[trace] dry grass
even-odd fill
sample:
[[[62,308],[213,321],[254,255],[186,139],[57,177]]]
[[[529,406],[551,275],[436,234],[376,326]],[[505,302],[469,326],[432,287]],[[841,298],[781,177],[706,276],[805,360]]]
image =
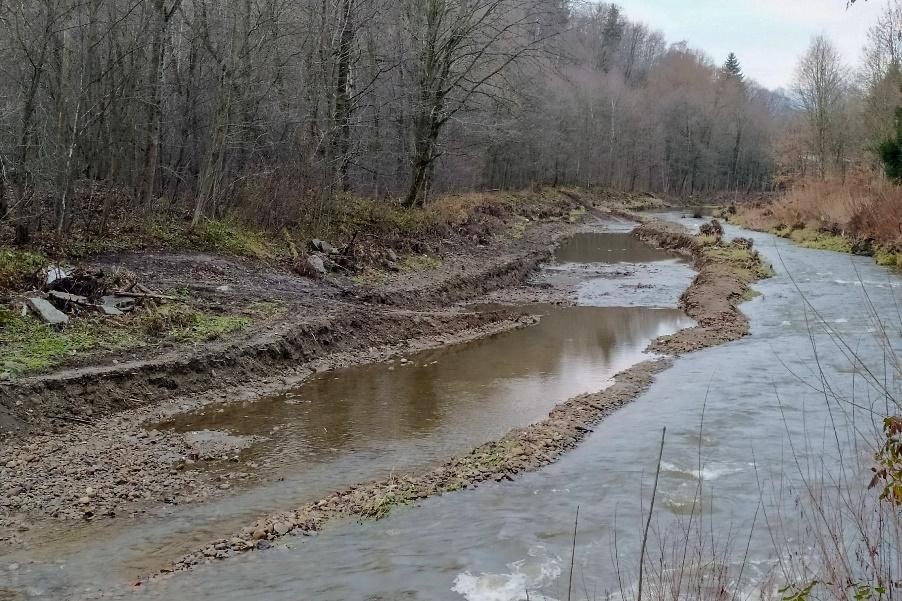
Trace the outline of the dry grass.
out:
[[[746,227],[759,230],[780,230],[786,235],[795,230],[804,230],[841,236],[858,240],[871,239],[886,247],[902,250],[902,187],[881,180],[862,176],[850,179],[844,184],[837,180],[807,180],[797,184],[781,198],[772,204],[747,207],[736,217],[736,221]]]

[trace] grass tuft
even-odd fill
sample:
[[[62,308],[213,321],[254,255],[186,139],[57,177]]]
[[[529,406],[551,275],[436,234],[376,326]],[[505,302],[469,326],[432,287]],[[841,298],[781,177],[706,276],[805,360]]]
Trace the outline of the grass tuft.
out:
[[[878,265],[889,267],[897,267],[902,268],[902,252],[898,252],[891,250],[881,248],[876,250],[875,255],[875,259]]]
[[[57,331],[29,316],[22,316],[19,312],[0,308],[0,374],[0,378],[7,379],[51,368],[80,353],[93,349],[101,348],[112,351],[141,346],[141,337],[127,327],[101,319],[85,319],[74,321],[63,330]]]
[[[850,253],[852,249],[852,244],[851,240],[843,236],[822,232],[815,231],[808,228],[791,230],[786,237],[807,248],[821,250],[826,250],[845,253]]]
[[[15,289],[22,286],[47,264],[48,260],[43,254],[36,252],[11,249],[0,249],[0,289]]]
[[[706,245],[703,251],[707,260],[729,265],[739,278],[747,283],[751,283],[763,279],[773,277],[774,273],[772,266],[760,259],[760,255],[756,251],[732,245]]]
[[[402,262],[402,265],[405,270],[417,272],[426,271],[431,271],[439,268],[442,264],[442,260],[438,258],[423,254],[423,255],[412,254],[405,257]]]
[[[266,237],[262,232],[247,227],[235,220],[229,219],[225,220],[206,220],[191,233],[201,248],[213,252],[262,259],[271,259],[277,254]]]
[[[145,316],[131,316],[121,319],[111,319],[94,316],[74,319],[62,330],[54,330],[31,316],[0,307],[0,379],[10,379],[47,370],[65,363],[74,357],[95,351],[112,352],[129,350],[168,341],[182,343],[209,341],[242,330],[251,323],[251,318],[243,315],[210,314],[179,305],[166,305]],[[259,314],[264,315],[270,308],[260,309]]]
[[[182,305],[167,305],[156,310],[146,317],[142,318],[141,323],[142,330],[149,336],[183,342],[199,342],[211,340],[243,329],[249,325],[251,321],[249,317],[234,315],[220,315],[206,314]]]

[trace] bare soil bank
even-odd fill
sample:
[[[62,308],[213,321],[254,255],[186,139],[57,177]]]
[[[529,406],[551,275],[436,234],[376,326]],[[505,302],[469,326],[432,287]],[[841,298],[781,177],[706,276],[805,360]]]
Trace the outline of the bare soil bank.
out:
[[[435,495],[475,486],[482,482],[509,479],[522,472],[534,470],[553,462],[583,439],[597,423],[623,405],[635,399],[652,384],[655,375],[670,366],[670,359],[660,358],[638,364],[616,376],[614,385],[600,392],[577,397],[560,404],[541,422],[510,432],[499,440],[482,445],[465,455],[450,459],[439,467],[425,473],[394,476],[384,480],[353,486],[296,509],[263,518],[227,538],[215,541],[164,569],[164,573],[183,570],[204,562],[225,558],[250,550],[267,548],[276,540],[289,535],[303,536],[320,529],[331,520],[346,518],[380,518],[394,507]],[[750,284],[769,271],[756,253],[740,243],[728,245],[691,236],[678,226],[651,221],[637,228],[634,235],[657,245],[690,256],[700,272],[681,300],[682,307],[699,322],[697,326],[652,342],[651,349],[661,353],[677,354],[712,346],[740,338],[748,333],[748,323],[737,307],[749,294]]]
[[[81,365],[0,385],[0,478],[6,486],[0,505],[0,541],[24,543],[65,520],[96,520],[141,513],[165,503],[191,502],[226,494],[233,485],[260,477],[260,473],[234,472],[226,482],[216,480],[197,463],[229,460],[251,441],[229,437],[211,441],[192,440],[172,432],[147,432],[143,425],[208,403],[251,400],[297,384],[312,373],[354,364],[384,361],[400,353],[465,342],[532,323],[535,319],[505,312],[475,313],[451,305],[454,301],[472,299],[490,291],[521,282],[540,262],[548,259],[556,242],[580,228],[570,216],[570,204],[549,206],[545,216],[517,229],[517,236],[501,235],[484,244],[468,239],[453,240],[440,264],[430,269],[381,273],[378,283],[356,282],[346,278],[310,279],[237,259],[194,253],[130,252],[96,258],[96,266],[120,265],[141,275],[148,284],[159,289],[185,285],[217,304],[278,301],[286,306],[282,314],[227,339],[135,357],[121,354],[86,358]]]
[[[94,420],[99,416],[209,389],[235,387],[283,366],[292,366],[339,352],[356,351],[431,335],[453,333],[480,325],[487,317],[460,317],[449,305],[520,281],[549,256],[555,242],[576,227],[561,219],[537,223],[518,239],[503,238],[491,245],[479,245],[450,255],[435,269],[389,275],[377,286],[356,285],[347,279],[315,280],[252,266],[238,260],[203,255],[130,253],[99,259],[99,264],[115,263],[146,273],[151,284],[170,286],[189,283],[222,303],[245,302],[252,297],[262,301],[280,301],[286,305],[281,317],[263,321],[235,336],[194,346],[178,346],[157,355],[142,353],[100,355],[92,363],[0,384],[0,438],[42,431],[68,431],[74,423]],[[429,314],[417,319],[418,312]]]
[[[660,353],[678,355],[713,346],[741,338],[748,332],[748,320],[738,307],[744,300],[750,299],[752,282],[772,275],[771,266],[763,262],[758,253],[751,248],[751,241],[742,239],[730,244],[716,243],[701,236],[690,235],[677,225],[658,221],[644,223],[633,231],[633,235],[644,241],[686,256],[691,259],[698,273],[692,284],[680,298],[680,307],[698,323],[697,327],[681,331],[672,336],[664,337],[652,343],[650,349]]]

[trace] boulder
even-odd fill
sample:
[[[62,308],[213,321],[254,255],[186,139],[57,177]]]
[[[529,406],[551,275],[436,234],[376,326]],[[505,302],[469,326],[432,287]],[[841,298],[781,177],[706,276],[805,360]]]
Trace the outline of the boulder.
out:
[[[40,298],[34,297],[27,300],[28,305],[36,315],[46,323],[52,326],[56,326],[61,327],[69,322],[69,317],[54,307],[48,300]]]
[[[339,250],[328,242],[323,240],[317,239],[313,239],[310,243],[311,248],[313,250],[328,254],[338,254]]]
[[[317,255],[311,255],[307,257],[307,263],[310,269],[314,272],[320,275],[325,275],[327,272],[327,270],[324,263],[323,258]]]

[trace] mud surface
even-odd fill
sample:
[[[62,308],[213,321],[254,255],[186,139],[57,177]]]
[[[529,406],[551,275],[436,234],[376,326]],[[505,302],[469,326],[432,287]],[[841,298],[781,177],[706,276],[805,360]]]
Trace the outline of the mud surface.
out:
[[[151,288],[185,287],[209,302],[225,306],[255,301],[279,301],[284,305],[279,317],[261,321],[240,335],[195,346],[179,346],[161,352],[155,349],[101,356],[101,362],[0,384],[0,437],[35,432],[68,430],[72,423],[126,409],[212,388],[239,385],[281,366],[314,360],[335,352],[366,351],[370,346],[388,344],[442,332],[442,328],[430,328],[429,321],[439,311],[453,317],[456,311],[448,305],[522,281],[542,261],[547,260],[556,241],[579,227],[562,221],[537,223],[518,239],[500,238],[491,245],[476,245],[445,257],[438,268],[386,275],[386,280],[373,288],[342,278],[312,280],[240,260],[197,254],[129,253],[100,259],[98,265],[110,270],[114,266],[136,271]],[[416,319],[417,311],[429,314],[425,322]]]
[[[388,273],[378,285],[368,285],[340,277],[313,280],[251,261],[196,253],[131,252],[98,257],[93,265],[107,271],[128,270],[154,290],[187,289],[191,295],[215,306],[245,305],[250,302],[278,302],[284,310],[277,316],[260,322],[240,335],[191,347],[136,350],[46,374],[0,384],[0,476],[7,488],[0,502],[0,540],[21,544],[66,520],[97,520],[141,514],[153,507],[200,501],[221,495],[252,479],[253,468],[228,470],[220,475],[208,466],[234,462],[250,440],[226,437],[214,443],[166,430],[145,431],[143,424],[214,402],[250,400],[301,382],[311,374],[350,365],[384,361],[403,353],[461,343],[534,323],[517,311],[475,312],[453,306],[453,301],[467,299],[522,281],[542,261],[548,259],[557,241],[583,227],[558,218],[534,222],[517,237],[495,237],[490,244],[452,242],[437,268]]]
[[[253,466],[230,470],[224,476],[206,468],[238,461],[240,452],[254,440],[247,436],[201,435],[144,427],[145,422],[163,422],[173,415],[219,402],[257,399],[261,395],[301,382],[313,374],[355,364],[385,361],[403,353],[465,342],[534,323],[533,316],[507,320],[497,314],[461,314],[407,317],[430,322],[430,328],[441,332],[391,345],[371,347],[363,351],[336,353],[292,369],[283,369],[277,378],[253,380],[227,390],[221,389],[183,397],[155,406],[144,406],[91,420],[90,424],[75,423],[63,433],[36,434],[23,441],[13,440],[0,444],[0,478],[5,486],[0,517],[0,541],[22,544],[42,535],[41,530],[56,528],[47,518],[57,521],[99,519],[141,514],[160,504],[176,504],[200,501],[227,493],[234,486],[252,478]]]
[[[680,299],[680,306],[687,314],[698,322],[698,326],[658,340],[650,347],[657,352],[677,355],[739,339],[749,332],[748,320],[738,307],[748,296],[754,278],[745,277],[746,269],[754,274],[760,269],[764,271],[763,262],[755,252],[749,257],[750,265],[737,266],[733,263],[713,259],[699,239],[681,225],[660,221],[650,221],[639,226],[633,233],[636,238],[683,255],[691,259],[699,274]]]

